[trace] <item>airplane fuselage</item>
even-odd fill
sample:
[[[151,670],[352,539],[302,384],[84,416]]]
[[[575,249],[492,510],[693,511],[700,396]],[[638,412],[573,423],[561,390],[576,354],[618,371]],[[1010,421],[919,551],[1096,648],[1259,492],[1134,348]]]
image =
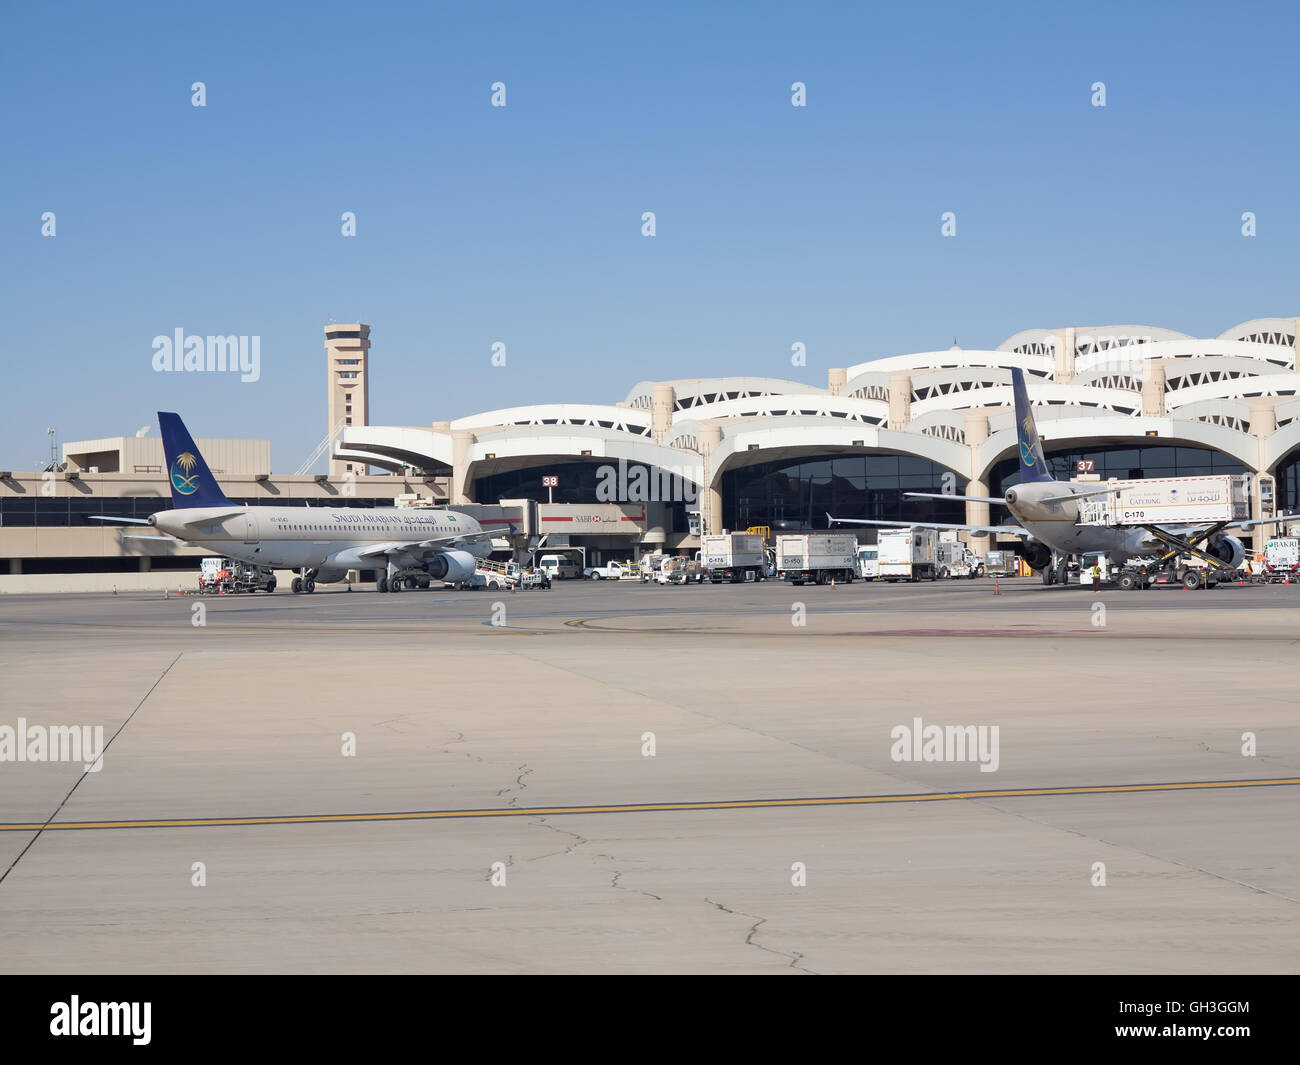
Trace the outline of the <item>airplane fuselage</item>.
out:
[[[274,568],[350,569],[383,566],[383,559],[362,554],[379,544],[408,545],[414,550],[419,543],[432,540],[446,541],[448,547],[484,559],[491,551],[490,541],[484,539],[458,544],[455,538],[482,535],[480,523],[466,515],[450,511],[407,508],[347,509],[343,508],[260,505],[245,507],[213,507],[161,511],[150,516],[150,523],[166,534],[242,561]]]
[[[1115,563],[1122,563],[1130,557],[1148,553],[1154,546],[1148,533],[1144,529],[1107,526],[1078,526],[1080,499],[1066,499],[1053,502],[1042,502],[1043,497],[1059,497],[1068,493],[1080,497],[1094,491],[1098,485],[1055,481],[1021,483],[1007,490],[1005,497],[1006,505],[1018,522],[1038,541],[1061,556],[1104,553]]]

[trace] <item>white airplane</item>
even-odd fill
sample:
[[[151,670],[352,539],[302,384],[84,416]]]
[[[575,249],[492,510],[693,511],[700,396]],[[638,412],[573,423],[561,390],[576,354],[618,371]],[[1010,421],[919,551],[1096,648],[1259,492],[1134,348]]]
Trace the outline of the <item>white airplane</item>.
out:
[[[334,508],[326,506],[235,505],[224,495],[180,417],[176,413],[158,412],[174,508],[155,512],[147,520],[94,515],[95,520],[149,525],[174,538],[247,563],[299,571],[292,584],[293,592],[313,592],[317,581],[328,583],[342,580],[350,569],[386,568],[376,590],[397,592],[411,573],[427,574],[430,579],[454,582],[472,578],[479,560],[491,553],[491,535],[470,516],[445,509],[377,508]],[[127,536],[132,539],[153,539],[157,537]]]
[[[1111,563],[1121,565],[1131,558],[1161,556],[1175,548],[1208,560],[1212,566],[1235,571],[1244,559],[1246,549],[1241,540],[1222,531],[1227,528],[1249,529],[1256,526],[1300,519],[1300,515],[1290,514],[1267,519],[1195,525],[1161,525],[1159,537],[1145,527],[1079,525],[1079,505],[1082,500],[1108,492],[1108,487],[1055,480],[1050,472],[1029,403],[1023,370],[1011,369],[1020,457],[1021,482],[1007,490],[1003,498],[914,492],[905,493],[908,497],[1005,504],[1020,524],[992,526],[838,518],[827,516],[831,523],[933,528],[1013,535],[1025,540],[1023,556],[1032,569],[1041,571],[1043,584],[1066,583],[1071,556],[1104,552]]]

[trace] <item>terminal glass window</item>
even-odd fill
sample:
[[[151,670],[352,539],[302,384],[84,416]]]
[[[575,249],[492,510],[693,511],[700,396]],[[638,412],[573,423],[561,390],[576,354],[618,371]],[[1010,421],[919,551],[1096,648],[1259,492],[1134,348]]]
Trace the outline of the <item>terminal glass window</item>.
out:
[[[880,454],[839,455],[770,462],[726,471],[722,477],[723,525],[731,530],[766,525],[774,530],[828,529],[827,512],[836,517],[960,523],[966,519],[962,501],[905,499],[904,492],[950,493],[965,490],[965,478],[956,477],[937,464],[915,456]]]

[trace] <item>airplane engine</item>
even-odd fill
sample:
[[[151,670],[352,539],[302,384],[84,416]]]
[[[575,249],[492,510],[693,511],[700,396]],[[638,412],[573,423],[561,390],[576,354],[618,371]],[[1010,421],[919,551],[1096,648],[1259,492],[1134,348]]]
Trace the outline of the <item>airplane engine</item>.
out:
[[[1025,561],[1033,570],[1041,570],[1052,562],[1052,552],[1047,546],[1039,542],[1032,541],[1025,544],[1023,555]]]
[[[461,550],[450,550],[435,556],[427,565],[429,575],[432,579],[456,582],[471,579],[476,569],[476,558],[468,552]]]
[[[1241,540],[1232,536],[1220,536],[1213,539],[1207,546],[1207,552],[1225,563],[1231,569],[1235,570],[1241,565],[1245,557],[1245,547]]]

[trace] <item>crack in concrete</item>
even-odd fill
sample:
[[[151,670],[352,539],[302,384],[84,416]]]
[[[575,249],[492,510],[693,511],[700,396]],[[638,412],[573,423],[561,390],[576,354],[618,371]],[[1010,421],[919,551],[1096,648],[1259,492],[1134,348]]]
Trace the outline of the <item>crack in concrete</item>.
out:
[[[503,796],[515,791],[516,793],[507,804],[508,807],[517,808],[519,793],[527,787],[523,779],[534,771],[525,764],[518,766],[519,772],[515,779],[514,785],[496,791],[498,797]]]
[[[740,916],[754,921],[746,936],[745,943],[758,949],[790,959],[790,967],[802,972],[817,975],[816,971],[803,967],[799,963],[804,956],[801,952],[795,951],[788,952],[766,947],[754,941],[759,929],[769,919],[732,909],[707,897],[705,901],[717,909],[728,914]]]
[[[561,851],[550,852],[527,860],[532,863],[549,857],[567,855],[572,853],[579,847],[588,844],[589,840],[578,833],[559,828],[551,824],[544,818],[537,818],[530,821],[531,825],[542,827],[571,837],[577,841]]]
[[[658,901],[663,901],[661,896],[642,889],[625,887],[618,882],[627,870],[615,869],[609,886],[622,891],[629,891],[647,896]],[[614,862],[618,860],[613,854],[598,854],[594,857]]]
[[[440,748],[441,753],[457,754],[478,762],[483,763],[488,761],[481,756],[465,751],[452,751],[450,748],[458,744],[463,744],[466,742],[464,732],[460,730],[453,730],[453,739]]]

